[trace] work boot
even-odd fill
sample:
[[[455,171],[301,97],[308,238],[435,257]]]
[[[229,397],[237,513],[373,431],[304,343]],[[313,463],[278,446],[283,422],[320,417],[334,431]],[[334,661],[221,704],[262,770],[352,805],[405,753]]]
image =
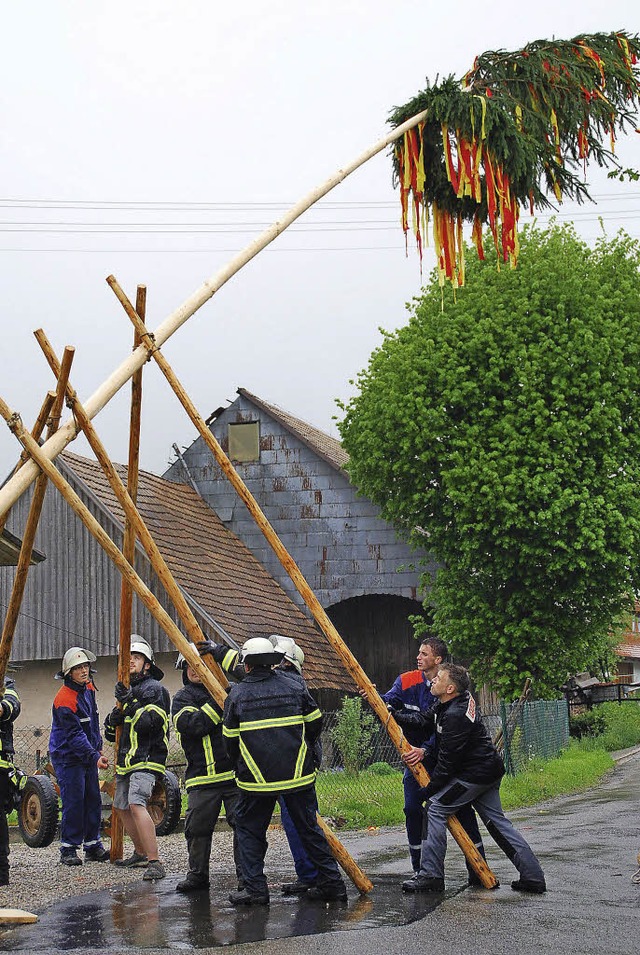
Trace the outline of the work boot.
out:
[[[199,891],[205,891],[209,889],[210,885],[209,880],[189,873],[184,879],[176,884],[175,891],[184,894]]]
[[[311,883],[297,878],[295,882],[286,883],[281,886],[281,893],[286,896],[295,895],[300,895],[306,893],[309,889],[313,887],[315,883]]]
[[[82,861],[77,854],[76,849],[71,852],[67,852],[61,853],[60,861],[62,865],[71,866],[77,866],[82,865]]]
[[[413,878],[402,883],[402,890],[409,893],[426,892],[444,892],[445,886],[444,879],[436,877],[432,877],[419,873]]]
[[[533,894],[543,894],[546,890],[546,884],[544,880],[540,881],[534,881],[521,878],[512,882],[511,886],[513,890]]]
[[[5,886],[9,885],[9,875],[8,871],[0,871],[0,886]]]
[[[102,844],[97,846],[93,846],[85,850],[84,857],[84,862],[105,862],[110,860],[110,852]]]
[[[150,860],[143,876],[143,880],[148,881],[155,881],[163,879],[166,875],[166,871],[162,863],[158,860]]]
[[[309,888],[306,894],[307,899],[326,901],[347,901],[347,892],[343,882],[320,885],[314,885]]]
[[[114,865],[119,867],[136,868],[145,868],[149,865],[146,855],[139,853],[134,850],[130,856],[120,859],[114,861]]]
[[[268,894],[255,894],[250,892],[247,888],[242,888],[244,889],[232,893],[228,896],[230,903],[237,906],[242,905],[268,905],[270,900]]]

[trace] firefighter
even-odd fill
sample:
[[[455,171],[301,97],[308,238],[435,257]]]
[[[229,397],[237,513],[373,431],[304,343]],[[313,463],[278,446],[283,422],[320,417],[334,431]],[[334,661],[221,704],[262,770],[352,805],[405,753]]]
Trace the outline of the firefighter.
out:
[[[53,701],[49,754],[60,790],[62,805],[60,863],[69,866],[77,866],[83,863],[77,852],[84,845],[84,861],[108,861],[109,853],[103,845],[100,836],[102,805],[98,772],[108,767],[108,760],[102,753],[103,742],[100,727],[92,665],[97,659],[93,653],[75,645],[66,651],[56,678],[64,682]]]
[[[278,802],[280,809],[281,821],[293,859],[297,880],[282,884],[281,890],[284,895],[305,894],[318,880],[318,871],[306,852],[282,796],[278,796]],[[302,673],[304,661],[304,653],[291,637],[273,635],[269,638],[276,649],[285,653],[282,661],[277,668],[290,677],[306,685]],[[313,750],[314,765],[319,770],[322,757],[321,741],[319,735],[314,743]]]
[[[242,792],[236,817],[236,824],[244,887],[228,896],[233,905],[269,904],[269,890],[264,874],[264,859],[267,847],[266,833],[278,795],[282,795],[304,847],[318,870],[318,883],[307,891],[306,898],[322,900],[347,900],[346,888],[316,819],[315,769],[311,749],[321,730],[322,717],[307,689],[302,683],[272,668],[282,661],[283,653],[275,649],[268,639],[256,636],[245,643],[240,658],[245,670],[245,679],[232,687],[225,705],[223,731],[236,772],[237,783]]]
[[[9,836],[7,820],[7,812],[13,808],[12,799],[12,788],[10,779],[13,769],[13,725],[20,712],[20,701],[13,679],[5,677],[1,688],[0,703],[0,886],[9,884]]]
[[[115,864],[131,868],[146,868],[143,880],[150,881],[165,878],[166,872],[159,858],[155,825],[147,809],[147,804],[157,780],[164,775],[168,750],[170,698],[168,691],[159,682],[164,676],[163,671],[156,665],[152,649],[142,637],[134,633],[131,638],[130,669],[130,688],[120,681],[116,683],[114,694],[121,707],[116,706],[105,720],[105,736],[110,741],[114,741],[116,726],[123,726],[116,758],[116,788],[113,805],[133,843],[133,853]]]
[[[233,844],[235,865],[240,885],[241,873],[235,828],[235,812],[240,795],[235,780],[235,775],[222,734],[222,711],[203,684],[197,671],[179,653],[175,667],[181,670],[183,686],[173,698],[171,711],[175,732],[187,758],[186,785],[188,801],[185,823],[185,834],[188,851],[189,869],[185,878],[176,885],[176,892],[185,893],[208,889],[210,884],[209,868],[213,833],[223,803],[227,822],[234,829]]]

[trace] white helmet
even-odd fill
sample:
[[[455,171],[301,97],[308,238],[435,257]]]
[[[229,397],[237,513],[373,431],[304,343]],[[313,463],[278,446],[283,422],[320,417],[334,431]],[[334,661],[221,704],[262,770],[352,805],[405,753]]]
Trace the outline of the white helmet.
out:
[[[300,647],[295,642],[291,637],[278,636],[275,645],[275,649],[284,652],[284,660],[288,661],[301,675],[304,662],[304,654]]]
[[[61,669],[56,675],[56,679],[64,679],[70,672],[73,668],[82,664],[87,663],[91,664],[96,662],[96,656],[91,652],[79,647],[71,647],[65,653],[62,659]]]
[[[246,641],[240,652],[239,658],[242,663],[246,662],[256,666],[272,666],[276,665],[282,661],[285,651],[276,649],[268,638],[264,637],[254,637]]]
[[[131,640],[130,653],[140,653],[151,665],[148,672],[154,679],[161,680],[164,676],[164,671],[159,668],[155,663],[153,651],[148,643],[138,634],[131,634]]]

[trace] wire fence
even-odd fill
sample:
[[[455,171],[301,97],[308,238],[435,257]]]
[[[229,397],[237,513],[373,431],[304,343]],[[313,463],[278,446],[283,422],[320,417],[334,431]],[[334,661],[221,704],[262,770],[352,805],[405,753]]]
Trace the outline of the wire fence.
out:
[[[528,702],[524,704],[500,704],[498,710],[482,714],[482,718],[503,756],[508,773],[514,774],[523,771],[534,758],[548,759],[559,754],[569,741],[568,709],[565,700]],[[392,778],[394,786],[398,783],[394,772],[403,769],[400,757],[382,725],[377,720],[367,737],[366,756],[360,768],[367,770],[367,792],[370,792],[371,778],[375,777],[384,789]],[[48,762],[49,728],[25,725],[14,728],[15,764],[30,775],[44,770]],[[344,767],[342,756],[334,740],[334,732],[340,718],[340,711],[324,712],[322,740],[323,752],[321,770],[334,774],[341,772]],[[171,737],[167,766],[184,783],[185,757],[175,738]],[[112,744],[105,743],[104,752],[113,768],[114,753]],[[358,789],[357,775],[348,774],[355,793]],[[103,775],[110,777],[113,771],[106,770]]]

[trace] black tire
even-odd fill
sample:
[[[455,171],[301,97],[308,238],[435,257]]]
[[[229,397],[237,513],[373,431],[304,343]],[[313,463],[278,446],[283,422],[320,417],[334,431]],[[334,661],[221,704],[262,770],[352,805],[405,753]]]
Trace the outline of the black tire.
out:
[[[19,829],[24,842],[29,846],[35,848],[41,848],[49,846],[56,836],[59,812],[58,794],[50,778],[44,775],[29,776],[23,790],[19,808],[17,812]]]
[[[178,780],[173,772],[166,770],[164,776],[156,782],[150,798],[147,804],[147,808],[154,822],[157,836],[168,835],[175,831],[179,823],[181,812],[181,794]]]

